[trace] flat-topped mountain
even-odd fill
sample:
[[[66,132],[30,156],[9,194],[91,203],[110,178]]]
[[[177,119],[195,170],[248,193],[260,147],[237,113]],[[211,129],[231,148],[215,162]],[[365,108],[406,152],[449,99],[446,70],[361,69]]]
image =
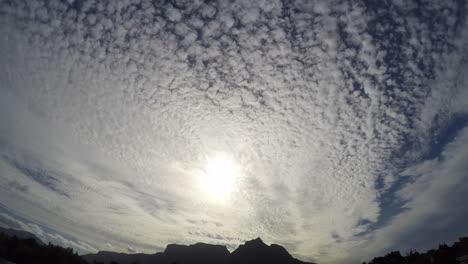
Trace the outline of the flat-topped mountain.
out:
[[[225,246],[201,243],[197,243],[192,245],[183,245],[169,244],[163,252],[152,254],[129,254],[110,252],[99,252],[96,254],[88,254],[81,257],[90,263],[100,263],[109,264],[114,261],[120,264],[309,264],[293,258],[282,246],[274,244],[268,246],[259,238],[247,242],[243,245],[240,245],[237,249],[230,253]]]
[[[92,254],[82,255],[81,257],[90,264],[97,263],[102,263],[106,264],[114,261],[120,264],[141,264],[170,263],[166,255],[162,253],[150,254],[144,254],[140,253],[136,254],[129,254],[113,252],[105,251],[101,251],[96,254]]]
[[[184,263],[197,264],[228,264],[230,254],[226,247],[221,245],[214,245],[202,243],[197,243],[192,245],[183,245],[171,244],[167,246],[164,252],[167,256],[169,263],[176,263],[180,264]]]

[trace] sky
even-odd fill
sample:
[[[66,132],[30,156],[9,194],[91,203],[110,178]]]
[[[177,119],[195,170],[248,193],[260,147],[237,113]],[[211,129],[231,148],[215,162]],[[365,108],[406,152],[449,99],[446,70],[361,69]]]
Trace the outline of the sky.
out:
[[[260,237],[267,243],[281,244],[298,259],[323,263],[358,263],[392,250],[428,249],[468,234],[468,182],[468,27],[466,1],[311,1],[245,1],[47,0],[0,0],[0,226],[30,231],[43,240],[73,248],[82,254],[102,250],[132,253],[162,251],[168,243],[188,244],[199,242],[226,245],[231,251],[246,240]]]

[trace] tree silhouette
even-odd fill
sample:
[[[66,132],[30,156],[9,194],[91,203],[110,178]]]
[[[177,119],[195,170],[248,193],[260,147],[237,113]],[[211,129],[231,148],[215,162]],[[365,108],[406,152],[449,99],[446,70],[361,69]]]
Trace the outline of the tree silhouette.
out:
[[[464,237],[459,239],[459,241],[455,242],[451,247],[445,244],[440,244],[438,249],[434,249],[430,250],[425,253],[420,253],[415,250],[411,250],[404,257],[397,251],[392,252],[382,257],[377,257],[372,260],[368,264],[426,264],[430,263],[433,264],[458,264],[457,258],[463,256],[468,255],[468,238]],[[367,264],[365,261],[363,264]]]
[[[83,264],[87,263],[70,248],[64,248],[49,243],[48,245],[39,245],[36,240],[32,238],[26,239],[20,239],[15,236],[11,237],[0,232],[0,257],[18,264],[48,263],[51,264],[63,264],[67,263],[72,264]]]

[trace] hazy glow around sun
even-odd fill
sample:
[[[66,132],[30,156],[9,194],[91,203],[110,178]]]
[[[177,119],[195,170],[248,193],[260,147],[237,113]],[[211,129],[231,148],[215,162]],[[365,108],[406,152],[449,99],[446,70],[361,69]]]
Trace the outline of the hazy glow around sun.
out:
[[[231,159],[220,155],[212,158],[208,159],[204,170],[199,177],[199,185],[202,190],[205,193],[213,199],[218,200],[222,200],[228,197],[230,193],[234,190],[239,173],[239,169],[236,163]]]

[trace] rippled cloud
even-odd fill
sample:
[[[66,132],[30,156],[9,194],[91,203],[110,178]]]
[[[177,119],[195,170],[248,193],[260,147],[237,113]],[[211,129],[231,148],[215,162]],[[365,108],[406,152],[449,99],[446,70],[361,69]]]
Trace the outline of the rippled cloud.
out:
[[[298,257],[328,263],[338,263],[370,256],[395,245],[406,234],[417,231],[415,226],[443,210],[446,201],[432,202],[439,193],[450,193],[452,201],[460,200],[464,191],[452,192],[453,186],[443,186],[442,177],[452,177],[450,183],[462,182],[467,176],[456,160],[466,156],[465,126],[468,107],[466,6],[464,1],[396,1],[390,2],[344,1],[3,1],[0,5],[0,124],[0,201],[2,205],[22,214],[30,221],[84,241],[97,250],[115,250],[125,252],[154,252],[169,243],[191,243],[199,241],[233,246],[260,235],[266,242],[283,244]],[[196,175],[215,155],[224,155],[235,161],[240,170],[236,189],[225,203],[214,203],[198,189]],[[450,210],[448,218],[460,218]],[[457,135],[448,138],[446,129]],[[421,207],[427,201],[432,207]]]

